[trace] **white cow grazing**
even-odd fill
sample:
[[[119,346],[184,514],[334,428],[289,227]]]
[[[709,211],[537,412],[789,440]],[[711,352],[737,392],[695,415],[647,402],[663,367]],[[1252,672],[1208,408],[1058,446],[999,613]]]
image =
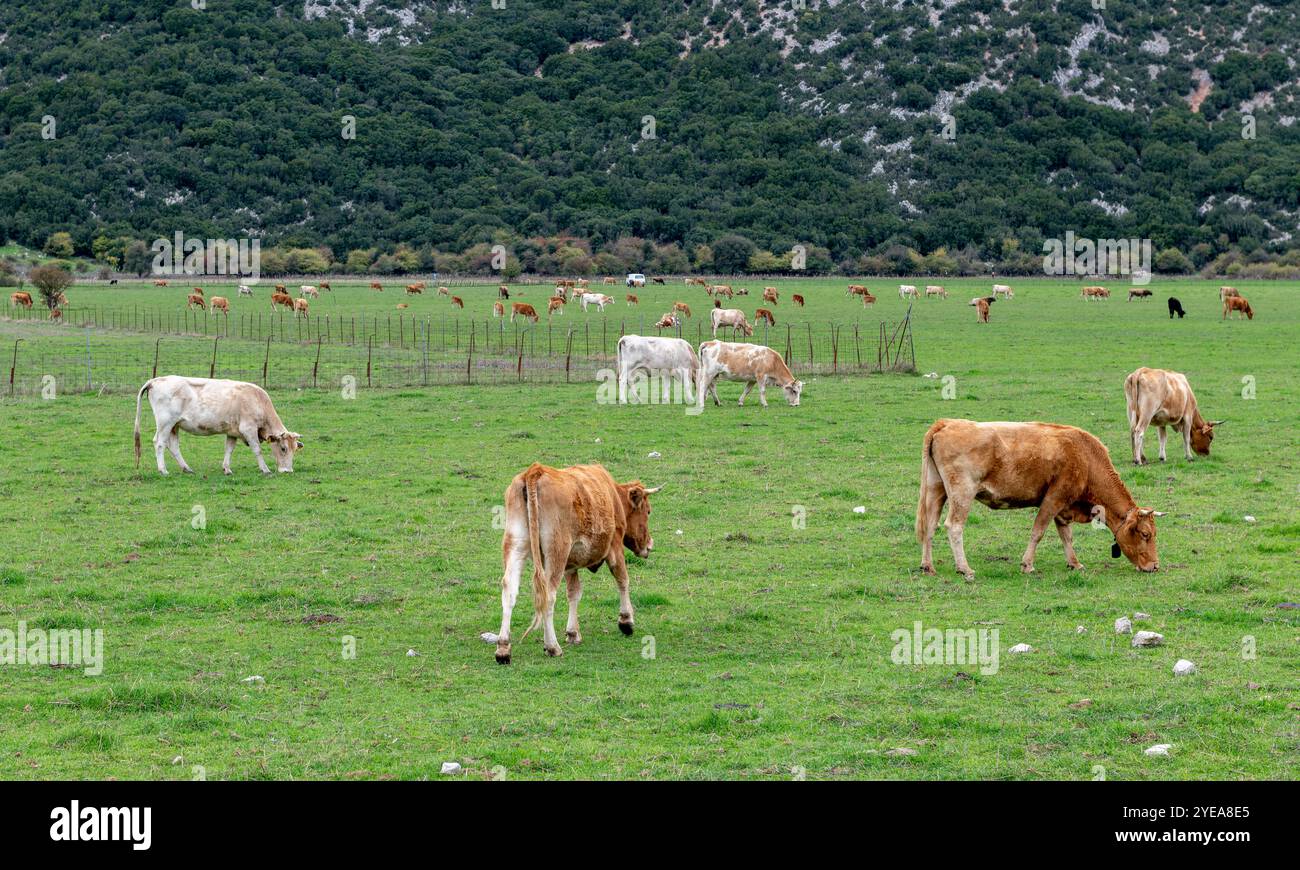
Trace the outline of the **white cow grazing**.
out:
[[[173,376],[154,378],[146,382],[138,392],[135,425],[135,445],[137,468],[141,454],[140,429],[141,400],[147,392],[156,423],[156,432],[153,440],[159,472],[165,476],[164,448],[168,449],[184,472],[192,472],[179,451],[179,434],[181,430],[198,435],[226,435],[226,446],[223,467],[224,474],[231,474],[230,461],[235,445],[241,439],[251,447],[262,473],[271,473],[262,456],[260,442],[269,441],[279,472],[292,472],[294,454],[302,445],[301,436],[285,428],[266,392],[257,384],[228,380]]]
[[[743,343],[731,343],[714,340],[702,343],[699,350],[700,372],[697,387],[697,409],[702,410],[705,396],[711,393],[717,406],[721,404],[715,385],[716,379],[747,382],[738,402],[742,407],[745,398],[756,383],[759,387],[761,405],[766,408],[765,389],[769,382],[781,386],[790,406],[799,406],[803,383],[795,379],[779,353],[765,346]]]
[[[948,293],[944,287],[939,285],[926,285],[925,290],[925,294],[927,298],[931,296],[938,296],[945,299],[948,298]]]
[[[319,293],[316,287],[311,285],[300,285],[300,295],[306,296],[310,296],[314,298],[319,298]]]
[[[905,298],[909,297],[914,298],[918,298],[918,292],[916,286],[903,284],[904,285],[899,285],[899,290],[900,298]]]
[[[254,295],[251,287],[242,284],[238,286],[238,296],[247,296],[251,297]]]
[[[715,339],[720,326],[727,326],[740,329],[745,336],[753,336],[753,328],[748,324],[743,311],[736,309],[729,309],[713,308],[710,313],[712,330],[712,335]]]
[[[597,305],[600,311],[604,311],[605,306],[614,302],[613,298],[607,295],[587,293],[580,293],[580,301],[585,313],[589,304]]]
[[[661,385],[662,403],[667,404],[671,399],[670,392],[672,379],[681,381],[685,402],[695,403],[692,388],[698,375],[699,363],[695,350],[688,341],[676,338],[624,335],[617,343],[617,365],[619,388],[619,404],[627,403],[628,386],[634,374],[645,370],[652,379],[657,379]]]
[[[994,284],[992,288],[994,296],[1005,295],[1007,299],[1014,298],[1014,290],[1008,285],[998,284]]]

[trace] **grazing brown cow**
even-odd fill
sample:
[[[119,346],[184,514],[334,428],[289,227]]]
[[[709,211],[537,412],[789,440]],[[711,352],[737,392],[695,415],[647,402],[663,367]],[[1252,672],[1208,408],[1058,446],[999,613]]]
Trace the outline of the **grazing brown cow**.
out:
[[[970,305],[976,307],[977,311],[977,322],[989,323],[989,317],[990,305],[996,301],[996,297],[991,296],[989,297],[978,297],[971,300]]]
[[[451,295],[448,287],[444,286],[439,286],[437,289],[437,295],[447,296]]]
[[[1128,296],[1126,301],[1131,301],[1135,298],[1139,299],[1152,297],[1153,295],[1151,290],[1143,288],[1130,288],[1128,292]]]
[[[276,284],[274,288],[274,292],[287,293],[286,285],[282,284]]]
[[[678,302],[674,302],[673,309],[674,313],[679,312],[683,313],[689,319],[692,315],[690,307],[684,302],[676,301]]]
[[[396,308],[400,310],[409,308],[409,304],[404,302],[396,304]]]
[[[755,313],[755,324],[765,320],[772,326],[776,325],[773,312],[765,308],[758,308]]]
[[[793,294],[791,298],[794,304],[800,307],[804,307],[805,303],[805,300],[803,296],[799,294]]]
[[[616,278],[610,276],[606,276],[602,278],[602,284],[609,285],[615,285],[618,283]]]
[[[1107,288],[1100,286],[1084,286],[1081,291],[1081,297],[1090,300],[1097,299],[1097,300],[1110,298],[1110,292]]]
[[[451,296],[450,298],[451,304],[455,307],[463,309],[464,307],[463,301],[460,297],[456,296]]]
[[[679,322],[674,313],[670,312],[663,315],[655,325],[655,327],[660,329],[677,327]]]
[[[633,294],[626,294],[626,301],[629,306],[639,304],[639,299],[637,295]]]
[[[778,304],[778,300],[779,294],[776,288],[772,287],[765,287],[763,291],[763,300],[773,304]]]
[[[309,312],[309,304],[307,300],[303,298],[298,298],[293,300],[293,310],[295,315],[307,315]]]
[[[18,291],[11,294],[11,301],[13,305],[24,307],[29,309],[33,307],[33,299],[29,292]]]
[[[413,295],[422,294],[423,290],[418,284],[410,284],[405,286],[405,292],[409,295]]]
[[[376,291],[381,292],[383,291],[383,287],[381,283],[373,280],[370,284],[370,289]]]
[[[332,285],[328,282],[319,282],[318,286],[317,284],[318,289],[332,292]]]
[[[499,298],[508,300],[510,297],[509,290],[507,285],[499,285],[498,290]]]
[[[415,282],[413,286],[418,287],[421,291],[427,288],[427,282],[423,281],[418,281],[420,282]]]
[[[861,296],[863,302],[864,308],[873,304],[878,300],[875,296],[869,292],[864,292]]]
[[[192,293],[188,295],[187,305],[187,309],[196,306],[202,309],[206,310],[206,305],[205,300],[202,294]]]
[[[548,301],[548,317],[553,313],[558,311],[562,317],[566,303],[565,300],[557,296],[558,297],[551,297]]]
[[[1229,297],[1239,297],[1240,293],[1237,288],[1229,286],[1221,286],[1219,289],[1221,301]]]
[[[926,298],[933,296],[937,296],[941,298],[947,299],[949,294],[943,286],[939,285],[925,285],[925,294]]]
[[[1230,296],[1224,299],[1223,318],[1225,320],[1230,312],[1234,311],[1238,312],[1238,319],[1244,314],[1247,319],[1253,320],[1253,310],[1246,298],[1238,296],[1234,297]]]
[[[867,287],[863,285],[848,285],[848,289],[846,295],[847,296],[851,297],[855,295],[863,296],[870,295]]]
[[[1209,455],[1215,427],[1225,421],[1206,422],[1200,414],[1196,399],[1184,374],[1178,372],[1142,367],[1127,376],[1124,385],[1134,464],[1147,464],[1143,452],[1143,445],[1146,428],[1154,425],[1158,427],[1160,462],[1166,461],[1166,426],[1170,426],[1183,435],[1186,460],[1193,461],[1193,452],[1205,456]]]
[[[203,288],[199,287],[193,287],[191,292],[200,296],[204,296],[204,292]]]
[[[493,303],[493,316],[497,318],[504,317],[504,306],[502,302],[498,301]]]
[[[153,281],[153,286],[164,286],[162,287],[168,286],[168,281],[160,279]]]
[[[273,312],[277,305],[281,305],[292,310],[294,307],[294,301],[293,297],[286,293],[278,290],[271,295],[271,300]]]
[[[928,429],[923,442],[920,489],[915,528],[921,548],[921,570],[933,575],[931,543],[945,501],[950,504],[945,525],[957,572],[974,579],[964,551],[963,529],[974,500],[994,509],[1039,508],[1021,564],[1022,572],[1033,573],[1036,548],[1049,522],[1055,522],[1070,569],[1082,569],[1073,549],[1071,522],[1103,521],[1114,535],[1113,557],[1122,552],[1142,572],[1158,570],[1155,520],[1162,513],[1137,506],[1114,469],[1105,446],[1089,432],[1070,426],[1033,422],[979,422],[957,419],[940,419]]]
[[[648,527],[650,496],[663,487],[647,488],[639,481],[617,484],[603,466],[593,464],[557,469],[535,463],[514,478],[504,493],[503,577],[501,583],[502,623],[495,638],[497,663],[511,663],[511,622],[525,559],[532,559],[534,617],[524,636],[541,625],[545,652],[551,656],[563,655],[554,630],[554,605],[562,578],[565,582],[570,606],[565,638],[573,645],[581,642],[577,610],[582,591],[579,571],[585,567],[594,573],[602,565],[607,565],[619,591],[619,630],[626,636],[634,633],[634,613],[629,594],[629,579],[624,553],[625,547],[643,559],[649,556],[654,543]]]
[[[211,299],[210,306],[213,311],[219,310],[228,315],[229,313],[229,303],[227,297],[215,296]]]
[[[539,322],[539,316],[533,306],[527,303],[513,302],[511,308],[511,312],[510,321],[513,322],[516,315],[530,320],[534,323]]]
[[[61,321],[63,316],[60,308],[55,308],[50,311],[49,320],[54,321]]]

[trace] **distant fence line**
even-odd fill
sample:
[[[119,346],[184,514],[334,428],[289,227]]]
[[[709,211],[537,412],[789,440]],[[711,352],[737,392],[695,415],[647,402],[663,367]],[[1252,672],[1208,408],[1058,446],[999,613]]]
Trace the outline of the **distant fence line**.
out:
[[[344,318],[299,339],[291,317],[283,336],[269,327],[250,339],[233,330],[217,334],[117,335],[95,328],[95,318],[86,316],[84,329],[38,322],[15,331],[22,321],[0,328],[0,369],[6,376],[0,395],[38,395],[52,388],[57,392],[114,392],[135,390],[150,376],[174,374],[253,381],[272,388],[338,388],[349,377],[356,388],[475,384],[584,382],[592,380],[600,369],[613,369],[618,338],[628,333],[681,337],[696,344],[712,337],[699,321],[691,327],[637,333],[626,321],[533,324],[495,319],[433,322],[430,318],[404,318],[392,338],[381,338],[383,321],[369,317],[370,327],[354,331],[353,318]],[[916,370],[909,318],[897,323],[758,326],[750,339],[721,329],[718,337],[764,344],[779,351],[796,374],[858,374]]]

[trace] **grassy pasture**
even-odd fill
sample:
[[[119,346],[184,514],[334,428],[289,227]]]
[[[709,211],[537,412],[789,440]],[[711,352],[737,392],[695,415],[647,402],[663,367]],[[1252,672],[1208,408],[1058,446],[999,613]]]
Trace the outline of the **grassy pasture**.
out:
[[[349,401],[336,390],[281,391],[272,395],[287,425],[308,437],[294,474],[262,478],[244,447],[229,479],[220,474],[221,439],[181,438],[195,476],[157,476],[148,451],[137,473],[131,449],[132,402],[120,393],[0,401],[0,628],[103,628],[104,674],[19,664],[0,668],[0,777],[101,777],[208,778],[429,777],[453,759],[473,777],[956,778],[1144,778],[1294,778],[1300,756],[1300,615],[1276,605],[1300,600],[1296,401],[1300,297],[1287,285],[1239,283],[1257,311],[1254,322],[1221,322],[1215,281],[1155,282],[1152,302],[1092,302],[1078,299],[1078,283],[1010,280],[1018,297],[996,303],[986,326],[965,303],[990,282],[948,280],[952,299],[916,303],[914,326],[918,369],[954,378],[955,398],[944,400],[942,376],[809,377],[802,406],[735,407],[740,385],[720,386],[725,404],[695,418],[678,407],[598,405],[594,383],[361,391]],[[1138,502],[1170,512],[1158,522],[1161,572],[1145,576],[1109,556],[1109,535],[1077,526],[1076,544],[1085,572],[1068,572],[1054,534],[1043,538],[1035,576],[1018,571],[1033,513],[974,509],[965,539],[976,581],[956,576],[945,540],[936,540],[936,578],[921,575],[913,528],[921,434],[941,417],[1047,420],[1080,425],[1101,437]],[[526,591],[515,614],[514,665],[502,669],[477,634],[499,624],[500,534],[492,512],[511,477],[534,460],[556,465],[600,460],[619,478],[667,484],[650,517],[657,547],[648,561],[629,556],[638,634],[618,634],[616,590],[607,572],[586,576],[581,645],[549,660],[535,637],[517,640],[532,615]],[[1209,418],[1227,418],[1209,458],[1186,463],[1172,435],[1169,460],[1134,468],[1129,461],[1122,378],[1140,364],[1184,370]],[[974,665],[894,665],[892,631],[924,627],[999,629],[1000,669],[986,676]],[[874,323],[903,315],[896,280],[865,281],[881,301],[869,311],[843,297],[846,280],[783,281],[777,322],[791,316],[787,293],[802,292],[809,306],[796,320]],[[177,288],[74,286],[72,304],[149,305]],[[354,283],[320,301],[341,311],[389,312],[398,299]],[[702,315],[710,303],[700,288],[639,289],[647,319],[680,298]],[[1164,633],[1165,646],[1135,651],[1110,625],[1137,610],[1151,615],[1136,626]],[[454,289],[476,318],[489,312],[496,285]],[[0,322],[0,338],[22,329],[32,343],[71,329]],[[426,294],[411,309],[451,317],[446,300]],[[1179,296],[1189,317],[1170,322],[1163,298]],[[1175,744],[1171,758],[1147,758],[1141,751],[1157,741]],[[153,343],[149,335],[103,331],[116,342]],[[1196,676],[1173,678],[1177,658],[1195,661]],[[538,304],[550,287],[528,287],[523,298]],[[356,658],[343,656],[345,635],[356,639]],[[757,281],[741,308],[757,307]],[[1007,655],[1021,641],[1036,652]]]

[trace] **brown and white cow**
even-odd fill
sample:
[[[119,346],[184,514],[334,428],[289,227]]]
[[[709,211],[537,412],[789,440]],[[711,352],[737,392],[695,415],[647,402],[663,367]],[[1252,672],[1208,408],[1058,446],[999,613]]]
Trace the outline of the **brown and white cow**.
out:
[[[462,298],[458,296],[450,296],[450,301],[453,307],[464,309],[464,304]]]
[[[775,326],[775,321],[773,312],[771,310],[764,308],[758,308],[755,313],[755,325],[765,320],[766,320],[770,326]]]
[[[972,299],[969,305],[977,308],[977,322],[984,323],[989,323],[989,313],[991,304],[997,301],[995,297],[992,296],[988,297],[979,297]]]
[[[201,309],[207,310],[205,300],[202,294],[192,293],[188,295],[187,302],[187,309],[196,306]]]
[[[210,302],[210,307],[214,312],[219,310],[228,315],[229,313],[229,303],[227,297],[213,296]]]
[[[483,636],[496,643],[495,658],[500,665],[511,663],[511,622],[525,560],[532,559],[534,617],[524,636],[541,625],[543,645],[547,656],[563,655],[554,629],[554,608],[561,580],[565,582],[569,605],[566,638],[570,644],[582,643],[577,610],[582,594],[580,569],[594,571],[607,564],[619,591],[619,630],[626,636],[634,633],[634,619],[624,547],[646,559],[655,545],[647,523],[651,512],[650,497],[663,487],[647,488],[639,481],[618,484],[603,466],[596,464],[557,469],[535,463],[513,479],[504,494],[506,528],[503,537],[503,576],[501,582],[502,622],[498,634]]]
[[[504,306],[502,302],[498,301],[493,303],[493,317],[499,318],[504,316]]]
[[[1246,298],[1238,296],[1234,297],[1231,296],[1224,299],[1223,318],[1221,319],[1226,319],[1229,313],[1234,311],[1238,312],[1238,320],[1244,314],[1248,320],[1253,320],[1253,309]]]
[[[1209,455],[1215,427],[1225,421],[1207,422],[1200,414],[1195,396],[1184,374],[1173,371],[1141,367],[1127,376],[1124,385],[1134,464],[1146,464],[1143,449],[1144,436],[1147,428],[1153,425],[1158,427],[1159,461],[1166,461],[1166,426],[1172,427],[1183,436],[1186,460],[1193,461],[1193,452],[1205,456]]]
[[[655,325],[656,328],[664,329],[677,327],[679,323],[673,312],[665,313]]]
[[[899,292],[900,298],[918,298],[918,291],[915,285],[905,284],[899,284]]]
[[[793,294],[791,298],[794,304],[800,307],[805,307],[805,300],[803,296],[799,294]]]
[[[1221,301],[1229,297],[1239,297],[1240,293],[1237,288],[1229,286],[1221,286],[1219,289]]]
[[[565,302],[563,298],[557,296],[555,297],[551,297],[548,301],[548,317],[552,314],[558,311],[561,316],[564,314]]]
[[[270,296],[273,312],[277,305],[281,305],[292,310],[294,306],[294,301],[293,297],[286,293],[282,292],[275,292]]]
[[[1100,286],[1084,286],[1081,291],[1081,297],[1090,300],[1110,299],[1110,292],[1107,288]]]
[[[1158,570],[1155,518],[1163,513],[1136,505],[1114,468],[1104,444],[1088,432],[1071,426],[1034,422],[979,422],[957,419],[940,419],[931,426],[923,439],[920,490],[914,531],[921,546],[921,570],[933,575],[932,540],[945,501],[949,506],[945,524],[957,571],[970,579],[975,579],[964,552],[964,525],[975,500],[993,509],[1038,508],[1028,546],[1021,560],[1022,572],[1033,573],[1036,548],[1049,522],[1054,522],[1063,544],[1068,567],[1082,569],[1073,547],[1071,523],[1104,522],[1114,536],[1113,557],[1123,553],[1142,572]]]
[[[516,315],[527,319],[536,324],[539,320],[539,316],[533,306],[529,303],[513,302],[511,308],[510,322],[514,322]]]
[[[1130,288],[1128,292],[1128,296],[1126,301],[1131,301],[1135,298],[1141,299],[1146,298],[1150,298],[1153,296],[1153,292],[1149,289],[1143,288]]]
[[[499,298],[508,300],[510,296],[508,285],[499,285],[498,290]]]
[[[736,309],[726,309],[714,307],[710,312],[712,331],[712,336],[716,338],[719,327],[731,327],[739,330],[746,336],[753,336],[753,329],[746,319],[743,311]]]
[[[765,387],[770,383],[781,387],[789,404],[797,407],[800,403],[803,383],[794,377],[780,354],[767,346],[742,343],[732,343],[714,340],[700,344],[699,356],[700,364],[697,391],[697,409],[702,411],[706,394],[712,394],[716,406],[721,404],[716,388],[716,381],[720,379],[747,383],[738,401],[741,406],[752,388],[758,384],[761,405],[766,408]]]
[[[925,295],[927,299],[932,296],[936,296],[947,299],[949,294],[943,286],[937,285],[925,285]]]
[[[777,288],[771,287],[765,287],[763,290],[762,297],[765,302],[768,302],[774,305],[778,304],[779,294]]]
[[[29,309],[33,307],[33,299],[30,293],[23,291],[18,291],[11,294],[11,301],[13,305],[24,307]]]
[[[269,442],[279,472],[292,472],[294,453],[302,447],[301,436],[285,428],[266,392],[257,384],[228,380],[182,377],[173,375],[149,379],[138,392],[134,435],[137,468],[141,454],[140,423],[141,399],[147,392],[156,422],[156,430],[153,441],[158,469],[162,475],[168,474],[164,460],[164,450],[168,450],[184,472],[192,472],[179,451],[179,432],[183,431],[198,435],[226,435],[226,447],[223,468],[224,474],[231,474],[230,459],[236,445],[241,439],[251,447],[262,473],[271,473],[261,454],[260,442]]]
[[[317,287],[313,285],[300,285],[299,291],[301,297],[306,297],[319,298],[319,292]]]
[[[436,295],[447,296],[451,296],[450,292],[449,287],[445,286],[439,286],[436,291]]]

